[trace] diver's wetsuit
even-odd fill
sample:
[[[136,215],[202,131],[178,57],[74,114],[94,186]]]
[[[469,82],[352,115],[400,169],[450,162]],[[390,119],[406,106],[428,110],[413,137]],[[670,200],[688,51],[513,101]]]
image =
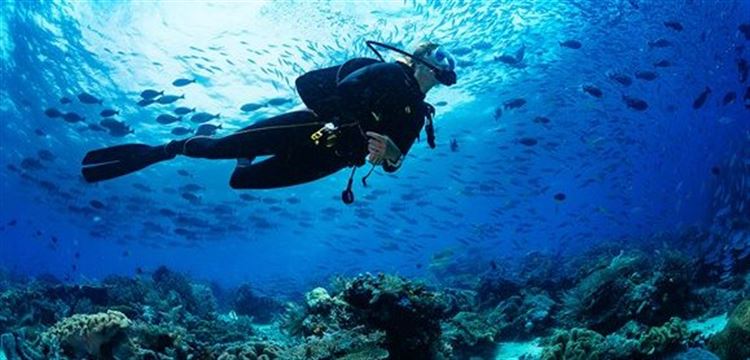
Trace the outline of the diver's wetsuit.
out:
[[[269,159],[247,165],[238,165],[233,174],[230,183],[233,188],[255,189],[272,188],[300,184],[324,177],[348,166],[363,166],[368,153],[365,132],[370,131],[389,136],[405,156],[417,138],[425,122],[429,105],[423,102],[425,96],[420,90],[411,67],[401,63],[385,63],[379,62],[359,69],[346,76],[338,85],[338,114],[327,114],[325,120],[309,110],[291,112],[257,122],[233,134],[220,138],[194,137],[170,144],[173,150],[190,157],[217,159],[238,159],[272,155]],[[340,131],[333,146],[315,145],[310,136],[331,121]],[[385,163],[383,167],[386,172],[396,171],[397,167]]]

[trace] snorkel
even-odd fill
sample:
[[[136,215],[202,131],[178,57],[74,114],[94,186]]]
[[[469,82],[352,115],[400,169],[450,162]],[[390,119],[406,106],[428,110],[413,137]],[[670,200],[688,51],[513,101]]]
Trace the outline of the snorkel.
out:
[[[454,70],[455,66],[455,61],[451,55],[438,47],[434,52],[433,57],[438,63],[445,65],[444,68],[438,67],[421,57],[412,55],[407,52],[392,46],[378,42],[369,40],[365,42],[369,48],[374,52],[381,61],[385,61],[381,54],[374,46],[379,46],[406,56],[426,66],[435,74],[435,78],[442,84],[447,86],[451,86],[455,84],[458,79]]]

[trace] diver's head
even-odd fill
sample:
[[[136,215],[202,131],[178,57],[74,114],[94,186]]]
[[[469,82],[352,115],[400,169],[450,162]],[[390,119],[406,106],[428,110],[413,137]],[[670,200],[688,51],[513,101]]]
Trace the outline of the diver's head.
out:
[[[455,67],[455,61],[451,54],[443,49],[438,44],[431,42],[427,42],[419,45],[415,50],[412,55],[417,58],[421,59],[431,65],[431,67],[417,60],[407,57],[403,61],[409,65],[414,69],[416,78],[423,93],[426,93],[434,86],[441,83],[448,86],[455,84],[456,80]]]

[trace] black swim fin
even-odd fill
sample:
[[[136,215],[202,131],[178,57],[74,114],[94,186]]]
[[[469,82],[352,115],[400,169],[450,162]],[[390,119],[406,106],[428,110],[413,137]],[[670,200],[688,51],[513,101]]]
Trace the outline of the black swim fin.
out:
[[[164,145],[158,146],[153,146],[142,144],[124,144],[95,150],[88,152],[82,161],[82,175],[87,182],[95,182],[112,179],[118,177],[140,170],[153,164],[166,160],[174,158],[175,154],[168,153]]]

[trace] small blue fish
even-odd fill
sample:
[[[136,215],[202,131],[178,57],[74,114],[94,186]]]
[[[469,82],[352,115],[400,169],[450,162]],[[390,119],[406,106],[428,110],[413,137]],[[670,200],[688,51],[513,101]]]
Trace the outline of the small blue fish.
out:
[[[197,113],[195,114],[191,117],[191,121],[195,123],[203,123],[209,121],[213,119],[218,119],[220,116],[220,114],[213,115],[208,113],[202,112],[201,113]]]
[[[268,104],[272,106],[278,106],[283,105],[287,103],[292,101],[291,99],[278,97],[277,98],[273,98],[268,101]]]
[[[63,115],[63,119],[67,122],[72,123],[80,122],[85,120],[85,118],[74,112],[70,112]]]
[[[140,95],[142,99],[153,99],[159,96],[164,94],[164,91],[157,91],[152,89],[149,89],[142,91]]]
[[[49,108],[45,110],[45,115],[51,118],[55,118],[63,116],[63,115],[60,111],[55,108]]]
[[[181,78],[174,81],[173,81],[172,85],[178,87],[182,87],[196,82],[196,79],[191,80],[182,78]]]
[[[194,112],[196,111],[196,107],[191,109],[187,107],[177,107],[173,112],[178,115],[185,115],[189,113]]]
[[[100,106],[103,102],[103,100],[101,100],[94,96],[85,92],[83,92],[78,95],[79,102],[80,101],[85,104],[100,104]]]
[[[181,136],[186,135],[193,132],[193,130],[188,128],[182,127],[176,127],[171,130],[171,133],[174,135]]]
[[[156,101],[153,99],[143,99],[139,101],[138,102],[137,104],[142,107],[145,107],[154,103]]]
[[[105,109],[100,112],[100,115],[103,117],[111,117],[119,114],[119,111],[118,111],[111,109]]]
[[[181,115],[180,117],[176,117],[172,115],[168,114],[160,114],[156,119],[157,122],[165,125],[180,121],[182,119]]]
[[[106,132],[107,130],[99,125],[95,123],[91,123],[88,125],[88,129],[99,132]]]
[[[572,49],[579,49],[582,47],[582,43],[576,40],[565,40],[567,41],[559,42],[560,46]]]
[[[254,111],[264,107],[266,105],[254,103],[248,103],[243,105],[242,104],[241,111],[246,112]]]
[[[658,74],[654,72],[648,71],[638,71],[635,73],[635,77],[642,80],[651,81],[655,80],[658,76]]]
[[[180,99],[184,99],[186,97],[183,95],[179,96],[173,95],[163,95],[156,100],[159,104],[163,104],[164,105],[173,103],[178,100]]]
[[[124,128],[120,128],[110,129],[109,134],[114,137],[123,137],[127,135],[135,133],[133,129],[129,127],[122,127]]]
[[[201,124],[197,129],[195,134],[198,135],[207,136],[211,136],[215,135],[218,129],[222,129],[222,125],[221,124],[217,126],[212,124]]]
[[[654,48],[663,48],[672,46],[672,43],[665,39],[661,38],[655,41],[649,41],[648,43],[649,47]]]

